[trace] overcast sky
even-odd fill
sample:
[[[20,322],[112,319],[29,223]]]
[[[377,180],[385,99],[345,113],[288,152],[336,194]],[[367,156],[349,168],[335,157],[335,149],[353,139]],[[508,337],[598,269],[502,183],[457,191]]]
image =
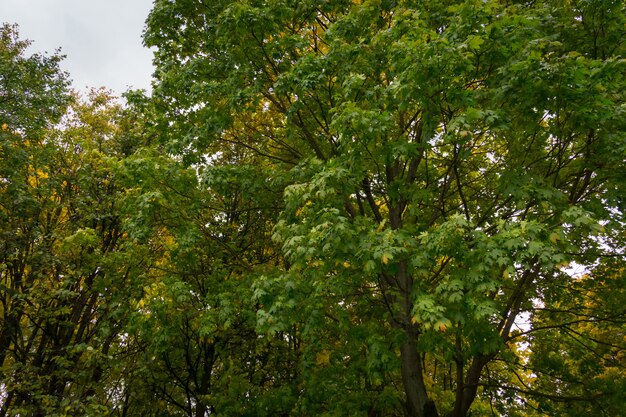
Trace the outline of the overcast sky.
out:
[[[51,52],[60,47],[62,52],[66,57],[61,67],[69,72],[75,88],[83,92],[86,87],[98,87],[102,86],[112,89],[117,95],[125,91],[128,87],[149,89],[151,76],[153,69],[151,64],[152,52],[142,46],[141,36],[146,18],[152,6],[152,0],[0,0],[0,22],[18,23],[20,30],[20,38],[33,40],[30,52]]]

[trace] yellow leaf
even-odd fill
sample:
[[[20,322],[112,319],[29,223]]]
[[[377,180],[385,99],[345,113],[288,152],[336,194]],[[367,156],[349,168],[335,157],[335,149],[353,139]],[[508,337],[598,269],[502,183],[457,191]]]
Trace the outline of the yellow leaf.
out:
[[[4,131],[8,130],[8,126],[7,123],[3,123],[2,126],[2,130]]]
[[[393,256],[387,253],[385,253],[382,255],[382,259],[381,259],[383,264],[388,264],[389,261],[392,257]]]
[[[348,268],[352,265],[347,261],[346,260],[343,264],[343,266],[346,268]]]
[[[316,356],[316,364],[319,365],[325,365],[329,364],[330,358],[330,353],[327,349],[317,353]]]
[[[552,232],[554,233],[551,233],[549,238],[552,243],[556,243],[560,238],[559,234],[555,233],[557,232]]]

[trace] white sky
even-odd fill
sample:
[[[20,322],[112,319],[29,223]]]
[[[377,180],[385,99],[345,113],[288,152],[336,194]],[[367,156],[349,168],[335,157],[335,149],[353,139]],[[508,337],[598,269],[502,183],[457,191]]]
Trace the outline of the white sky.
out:
[[[29,52],[52,52],[59,48],[66,57],[60,67],[69,73],[75,89],[83,92],[88,87],[105,87],[113,90],[116,94],[120,94],[130,87],[150,90],[152,52],[143,47],[141,38],[145,20],[152,6],[152,0],[0,0],[0,22],[18,23],[19,27],[20,39],[29,39],[33,41]]]

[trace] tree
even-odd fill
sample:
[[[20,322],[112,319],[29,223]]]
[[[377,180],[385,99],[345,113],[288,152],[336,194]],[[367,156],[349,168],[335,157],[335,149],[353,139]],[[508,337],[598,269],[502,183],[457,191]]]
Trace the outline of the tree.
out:
[[[124,113],[105,90],[93,91],[86,102],[69,94],[65,75],[58,71],[59,57],[23,56],[27,42],[18,41],[15,27],[4,26],[2,41],[2,80],[6,87],[0,114],[4,119],[2,130],[2,187],[0,193],[2,224],[0,246],[0,292],[2,323],[0,334],[0,415],[102,415],[108,411],[120,372],[120,357],[124,352],[124,329],[129,316],[130,301],[139,298],[141,271],[147,258],[146,248],[132,243],[122,228],[123,213],[121,209],[124,193],[116,177],[116,167],[125,156],[117,126]]]
[[[291,412],[345,415],[356,413],[467,416],[473,410],[513,410],[520,401],[569,400],[548,384],[514,386],[524,367],[521,342],[542,351],[543,333],[519,331],[525,313],[552,308],[551,292],[577,283],[559,271],[572,261],[591,266],[604,255],[624,259],[608,237],[623,230],[624,160],[624,5],[618,1],[542,2],[452,1],[265,1],[157,1],[149,19],[144,41],[156,49],[157,80],[154,95],[164,145],[197,167],[221,166],[220,155],[234,148],[254,152],[269,181],[286,185],[274,235],[284,254],[283,263],[254,280],[258,329],[271,335],[295,327],[303,345],[298,400]],[[546,318],[533,313],[526,325],[538,330]],[[502,392],[511,392],[511,404],[496,399]],[[595,331],[578,330],[589,341]]]
[[[30,271],[27,267],[27,258],[32,259],[33,246],[42,240],[39,231],[32,228],[31,224],[39,219],[41,201],[33,190],[33,184],[46,175],[40,168],[45,165],[50,156],[49,146],[43,146],[43,132],[57,122],[64,113],[68,102],[66,77],[58,68],[59,56],[46,57],[38,55],[25,56],[25,50],[29,43],[18,39],[17,27],[4,24],[0,31],[0,133],[0,153],[2,163],[0,167],[0,218],[2,223],[0,246],[1,281],[0,286],[2,326],[0,330],[0,362],[2,366],[3,398],[6,391],[6,364],[12,364],[11,352],[15,350],[18,341],[21,337],[20,324],[25,317],[28,306],[23,296],[23,289],[30,286]],[[1,414],[7,413],[4,403]],[[40,252],[37,262],[43,262]]]
[[[145,280],[143,296],[138,302],[139,314],[128,329],[140,354],[126,370],[121,415],[160,415],[203,416],[211,412],[238,415],[274,415],[291,408],[293,394],[290,389],[291,375],[295,368],[296,344],[286,332],[282,338],[258,338],[255,331],[257,304],[253,296],[252,287],[257,271],[275,263],[278,256],[271,239],[271,218],[276,216],[273,198],[277,191],[264,180],[266,174],[249,153],[224,150],[220,156],[221,166],[198,169],[189,167],[154,148],[145,147],[126,160],[124,170],[131,192],[126,204],[135,211],[128,223],[131,236],[148,243],[156,260]],[[135,103],[143,102],[144,114],[151,114],[150,103],[136,96]]]
[[[26,50],[31,42],[26,40],[20,40],[17,26],[4,23],[0,30],[0,52],[2,59],[0,66],[0,117],[4,134],[10,131],[33,135],[37,131],[50,126],[59,120],[65,112],[69,97],[67,93],[69,82],[66,74],[60,70],[59,63],[63,57],[57,53],[51,56],[44,56],[37,54],[26,56]]]
[[[624,375],[625,368],[623,339],[624,335],[624,274],[623,263],[608,257],[590,273],[558,287],[560,290],[548,295],[550,302],[535,309],[532,333],[533,348],[526,366],[533,376],[528,387],[546,393],[563,393],[571,401],[560,401],[557,394],[537,398],[537,406],[544,414],[569,416],[589,414],[604,415],[618,415],[622,413],[623,393],[626,382]]]

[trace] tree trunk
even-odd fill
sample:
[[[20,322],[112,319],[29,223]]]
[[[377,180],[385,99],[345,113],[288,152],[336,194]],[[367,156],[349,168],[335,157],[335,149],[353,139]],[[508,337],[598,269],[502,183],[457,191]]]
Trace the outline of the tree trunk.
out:
[[[402,377],[406,398],[407,417],[432,417],[437,416],[436,409],[434,414],[426,414],[428,399],[426,389],[423,378],[423,373],[421,361],[417,348],[417,333],[412,325],[406,332],[406,339],[401,346],[401,367]]]
[[[19,319],[16,319],[15,315],[11,312],[5,316],[3,325],[0,330],[0,367],[4,367],[4,362],[6,358],[7,352],[8,352],[15,334],[18,324],[17,324]]]
[[[197,392],[196,399],[197,403],[195,413],[195,417],[204,417],[209,407],[204,398],[211,391],[211,383],[212,371],[215,360],[215,345],[211,343],[201,345],[201,349],[203,353],[202,374],[200,377],[200,383],[197,387]]]
[[[411,321],[412,307],[411,296],[412,280],[408,273],[407,268],[406,261],[399,263],[399,270],[397,275],[398,281],[401,286],[401,305],[405,321],[405,339],[400,348],[401,358],[401,370],[404,389],[406,398],[407,417],[438,417],[438,413],[434,404],[428,397],[424,380],[422,363],[417,346],[419,333],[417,327]]]

